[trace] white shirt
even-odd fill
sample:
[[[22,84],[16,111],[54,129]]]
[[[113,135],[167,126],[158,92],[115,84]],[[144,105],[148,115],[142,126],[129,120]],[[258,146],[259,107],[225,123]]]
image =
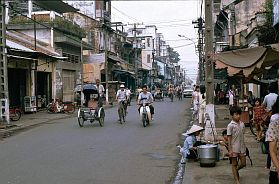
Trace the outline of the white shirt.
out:
[[[105,92],[104,86],[101,84],[98,85],[100,86],[95,85],[98,90],[100,96],[103,96],[104,90]]]
[[[153,97],[151,93],[149,92],[148,91],[145,95],[142,91],[139,95],[138,100],[141,105],[143,102],[148,103],[152,103],[153,101]]]
[[[126,91],[126,95],[129,96],[130,96],[131,92],[130,89],[127,89]]]
[[[118,101],[118,102],[126,100],[127,95],[126,94],[126,90],[123,90],[123,92],[120,88],[117,92],[116,97]]]
[[[268,111],[272,110],[272,107],[273,105],[276,101],[278,95],[274,93],[270,93],[264,97],[263,105],[267,108]]]

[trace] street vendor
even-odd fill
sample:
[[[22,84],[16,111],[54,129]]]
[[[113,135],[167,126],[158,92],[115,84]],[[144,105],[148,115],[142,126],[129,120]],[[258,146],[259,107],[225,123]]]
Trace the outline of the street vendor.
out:
[[[186,159],[195,159],[195,161],[198,157],[197,156],[197,146],[205,144],[200,141],[197,141],[197,136],[199,136],[202,130],[203,132],[204,128],[200,126],[196,125],[192,125],[192,126],[187,132],[182,134],[184,136],[186,136],[183,147],[182,155],[182,159],[181,164],[185,164]]]

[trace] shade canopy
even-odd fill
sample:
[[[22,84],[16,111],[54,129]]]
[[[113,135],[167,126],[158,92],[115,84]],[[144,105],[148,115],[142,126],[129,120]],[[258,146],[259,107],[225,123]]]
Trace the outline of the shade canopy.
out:
[[[214,55],[214,60],[217,69],[226,68],[227,68],[228,74],[230,76],[232,76],[241,73],[246,77],[250,76],[249,75],[262,72],[265,68],[266,67],[272,66],[279,63],[279,51],[277,50],[276,49],[277,45],[272,45],[274,46],[266,47],[261,47],[263,46],[258,47],[243,49],[234,50],[232,51],[222,52]]]

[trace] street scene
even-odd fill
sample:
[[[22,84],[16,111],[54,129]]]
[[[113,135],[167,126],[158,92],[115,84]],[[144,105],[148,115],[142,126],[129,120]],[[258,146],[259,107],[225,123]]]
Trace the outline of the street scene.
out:
[[[144,184],[196,184],[200,183],[213,184],[279,184],[279,98],[278,94],[279,80],[279,0],[236,0],[130,1],[97,0],[83,1],[53,0],[49,1],[35,0],[1,0],[0,63],[0,158],[1,162],[0,183],[7,184],[108,184]]]

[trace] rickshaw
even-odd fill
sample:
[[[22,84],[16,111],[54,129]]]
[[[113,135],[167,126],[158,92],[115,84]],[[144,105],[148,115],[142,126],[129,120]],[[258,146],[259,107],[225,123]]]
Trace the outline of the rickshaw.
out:
[[[79,108],[78,113],[78,122],[80,127],[83,127],[85,121],[89,121],[92,123],[96,120],[98,121],[101,127],[104,126],[105,111],[104,110],[102,100],[95,85],[93,84],[84,84],[83,87],[82,91],[84,95],[84,100],[85,102],[82,107]]]

